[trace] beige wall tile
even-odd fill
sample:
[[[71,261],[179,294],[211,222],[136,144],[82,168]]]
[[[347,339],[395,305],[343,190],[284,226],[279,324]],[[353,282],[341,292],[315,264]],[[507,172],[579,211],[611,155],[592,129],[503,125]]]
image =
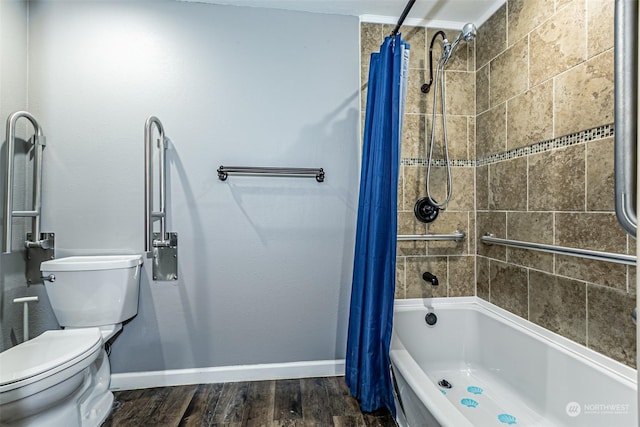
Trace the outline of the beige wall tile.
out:
[[[526,319],[528,318],[528,286],[527,269],[496,261],[490,262],[490,290],[491,302],[517,315]]]
[[[403,39],[410,44],[410,52],[409,67],[412,68],[426,69],[429,64],[425,61],[426,31],[425,27],[415,27],[402,25],[399,31],[402,35]],[[388,36],[396,25],[383,25],[383,36]]]
[[[452,167],[451,170],[453,186],[452,197],[447,208],[447,209],[455,211],[470,211],[474,209],[475,203],[474,178],[475,174],[474,168],[470,167]]]
[[[456,159],[461,160],[468,159],[468,129],[467,116],[446,115],[447,136],[449,149],[449,155],[451,159]],[[444,159],[444,141],[442,119],[442,115],[436,115],[436,133],[435,137],[436,144],[434,148],[434,158]],[[427,150],[430,146],[432,127],[432,115],[427,115],[427,130],[425,138]],[[427,152],[423,149],[418,157],[428,157]]]
[[[476,167],[476,209],[481,210],[489,210],[489,198],[488,175],[489,167],[490,166],[486,165]]]
[[[420,89],[422,85],[425,81],[425,77],[428,75],[428,71],[420,69],[410,69],[407,84],[407,89],[405,103],[405,113],[410,113],[423,114],[428,111],[431,111],[431,104],[432,98],[422,93]]]
[[[514,98],[510,99],[507,103],[507,148],[510,149],[522,147],[553,138],[553,81],[548,81]]]
[[[488,302],[490,299],[489,281],[490,271],[490,262],[488,258],[478,256],[476,257],[477,271],[476,288],[477,296],[484,299]]]
[[[482,158],[494,154],[500,153],[506,151],[506,103],[503,103],[477,116],[476,121],[476,151],[477,157]]]
[[[489,98],[490,92],[490,65],[489,63],[476,72],[476,110],[478,114],[484,112],[488,110],[490,106],[490,102]]]
[[[419,114],[405,114],[404,117],[402,138],[401,157],[404,158],[417,158],[425,156],[425,144],[426,138],[425,115]]]
[[[586,344],[586,283],[535,271],[529,271],[529,299],[530,315],[529,320],[581,344]]]
[[[495,106],[517,95],[525,92],[528,88],[528,38],[523,38],[491,61],[490,64],[490,106]]]
[[[445,92],[446,108],[446,114],[457,115],[475,115],[475,73],[451,71],[447,70],[445,73],[445,82],[446,88]]]
[[[506,238],[506,213],[494,211],[484,212],[480,211],[476,213],[477,225],[477,234],[478,238],[477,249],[479,255],[506,261],[506,247],[499,245],[487,245],[479,241],[480,237],[487,233],[492,233],[494,237],[502,238]]]
[[[614,141],[612,137],[600,140],[587,142],[586,146],[587,154],[586,180],[587,186],[587,210],[592,211],[615,211],[614,168]]]
[[[618,224],[617,219],[613,213],[561,213],[559,212],[555,214],[556,225],[555,244],[562,246],[598,250],[607,252],[622,253],[626,253],[626,234]]]
[[[585,0],[574,0],[571,4],[559,11],[551,18],[530,34],[530,85],[534,86],[578,64],[586,59],[585,14]]]
[[[449,257],[449,272],[448,295],[450,297],[465,296],[475,296],[475,264],[473,256],[455,256],[453,257]]]
[[[438,218],[427,226],[429,234],[448,234],[458,230],[464,231],[469,236],[469,227],[468,212],[457,212],[445,210],[439,213]],[[427,251],[428,255],[464,255],[468,254],[468,245],[466,239],[462,241],[431,241],[427,242]]]
[[[520,241],[553,244],[553,214],[545,212],[507,212],[507,238]],[[507,260],[512,263],[545,271],[553,272],[553,256],[552,254],[524,249],[507,248]]]
[[[506,26],[507,20],[506,7],[506,3],[501,7],[482,25],[478,29],[476,49],[476,68],[481,68],[497,55],[506,49],[507,45],[507,37]]]
[[[409,212],[398,212],[398,234],[406,235],[409,234],[419,234],[421,235],[426,233],[426,225],[418,221],[415,217],[413,210]],[[397,256],[409,256],[426,255],[426,242],[422,241],[397,241]]]
[[[469,159],[476,159],[476,121],[474,116],[467,116],[468,140],[468,153]]]
[[[556,11],[560,10],[561,8],[565,7],[570,4],[574,0],[557,0],[555,1],[556,5]]]
[[[489,165],[489,208],[493,210],[527,210],[527,159],[524,157],[514,159],[498,162]]]
[[[614,44],[614,20],[615,4],[614,0],[587,0],[587,41],[588,57],[590,58],[608,49],[613,48]]]
[[[379,47],[381,44],[383,39],[382,32],[382,26],[378,24],[365,23],[361,23],[360,27],[361,47],[361,83],[365,84],[368,79],[370,57],[371,53],[379,51]]]
[[[467,234],[466,239],[468,242],[468,254],[476,254],[476,245],[477,243],[476,238],[477,234],[476,229],[476,222],[475,211],[471,211],[473,212],[469,212],[469,231]]]
[[[423,257],[417,258],[409,256],[406,260],[406,284],[407,282],[406,298],[447,297],[447,257]],[[427,271],[436,275],[439,281],[439,286],[434,286],[423,280],[422,275]]]
[[[554,13],[555,9],[554,0],[509,0],[508,5],[508,22],[507,20],[509,46],[519,40],[536,27],[542,23]]]
[[[627,276],[626,278],[627,269],[625,265],[579,258],[570,256],[556,255],[556,274],[562,275],[581,280],[626,291],[627,287]]]
[[[507,262],[517,265],[553,273],[554,269],[554,258],[553,254],[525,249],[513,248],[507,248]]]
[[[549,212],[507,212],[507,238],[509,239],[548,244],[553,244],[553,223],[554,225],[553,213]]]
[[[397,257],[396,260],[396,264],[395,297],[397,299],[404,299],[406,296],[405,266],[405,257]]]
[[[587,289],[588,297],[588,306],[587,310],[588,316],[588,347],[593,349],[635,368],[636,364],[636,335],[635,328],[631,320],[631,313],[636,304],[635,296],[611,288],[594,285],[588,285]]]
[[[555,132],[556,137],[606,124],[613,123],[614,101],[614,78],[613,51],[610,50],[558,76],[555,80],[555,98],[554,102]]]
[[[584,145],[577,145],[529,156],[528,178],[529,188],[529,209],[536,211],[549,211],[584,210],[585,202],[585,182],[585,164]]]
[[[426,167],[420,166],[403,166],[404,174],[404,189],[403,187],[404,197],[402,211],[412,211],[417,200],[426,196],[425,185],[426,187]]]
[[[403,208],[404,192],[404,174],[405,166],[401,165],[400,165],[398,177],[397,200],[397,207],[398,211],[402,211],[406,209]]]
[[[443,203],[448,193],[447,192],[448,184],[446,168],[438,166],[432,166],[430,170],[429,181],[429,195],[436,203]],[[452,179],[452,186],[456,186],[455,180]],[[423,187],[423,193],[426,197],[426,191]],[[427,167],[424,167],[426,175]]]

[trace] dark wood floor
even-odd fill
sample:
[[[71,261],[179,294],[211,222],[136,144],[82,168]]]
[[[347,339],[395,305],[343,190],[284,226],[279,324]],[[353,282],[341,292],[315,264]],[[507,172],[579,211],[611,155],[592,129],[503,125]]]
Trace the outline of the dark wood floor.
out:
[[[115,392],[115,409],[102,426],[227,426],[231,427],[252,426],[278,427],[291,426],[319,426],[396,427],[395,421],[387,410],[366,414],[362,413],[356,400],[349,395],[342,376],[300,379],[191,385]]]

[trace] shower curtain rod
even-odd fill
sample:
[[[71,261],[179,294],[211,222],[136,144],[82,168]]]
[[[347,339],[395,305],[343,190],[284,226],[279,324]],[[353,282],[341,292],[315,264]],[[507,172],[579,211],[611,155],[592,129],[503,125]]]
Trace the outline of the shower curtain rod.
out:
[[[413,6],[416,0],[409,0],[404,9],[395,27],[391,33],[390,37],[395,37],[397,34],[402,24]]]

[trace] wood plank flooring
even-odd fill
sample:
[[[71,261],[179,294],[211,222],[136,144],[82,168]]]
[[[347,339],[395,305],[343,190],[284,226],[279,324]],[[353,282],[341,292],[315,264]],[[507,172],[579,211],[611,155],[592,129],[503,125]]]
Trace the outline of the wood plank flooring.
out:
[[[151,426],[174,426],[178,427],[207,426],[250,427],[254,426],[277,427],[317,426],[354,427],[395,427],[396,423],[388,410],[371,413],[362,413],[357,401],[350,396],[342,376],[299,379],[191,385],[115,392],[115,408],[102,427]]]

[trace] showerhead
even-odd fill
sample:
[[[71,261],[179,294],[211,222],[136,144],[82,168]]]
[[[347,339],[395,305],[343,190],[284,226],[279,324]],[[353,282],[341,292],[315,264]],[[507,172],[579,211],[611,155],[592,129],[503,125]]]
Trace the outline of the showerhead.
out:
[[[450,46],[450,49],[447,45],[445,38],[445,47],[443,55],[445,65],[449,60],[453,52],[461,40],[463,40],[468,43],[474,40],[476,36],[477,32],[476,26],[472,23],[468,23],[463,26],[462,30]]]
[[[477,32],[477,30],[476,26],[472,23],[467,23],[463,26],[462,31],[460,36],[467,42],[470,42],[474,40],[476,36]]]

